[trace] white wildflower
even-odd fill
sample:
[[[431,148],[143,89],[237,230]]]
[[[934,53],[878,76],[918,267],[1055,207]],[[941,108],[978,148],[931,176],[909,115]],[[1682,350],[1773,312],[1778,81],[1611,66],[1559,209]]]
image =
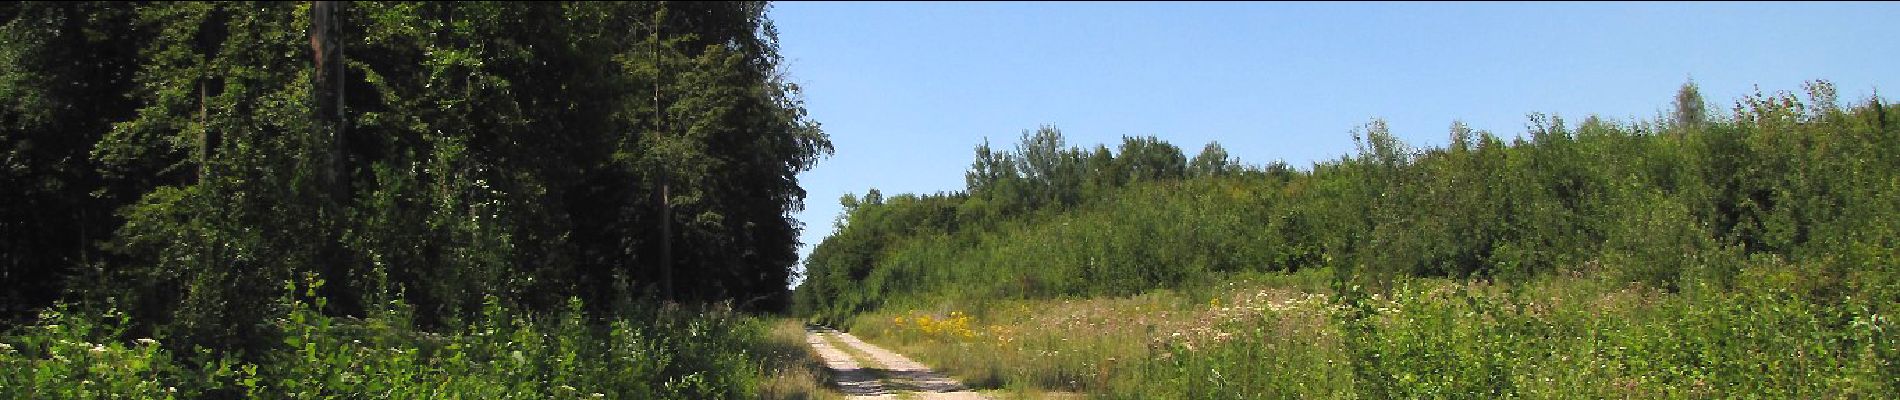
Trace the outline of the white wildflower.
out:
[[[0,343],[0,354],[9,353],[13,351],[13,346],[9,344],[5,343]]]
[[[94,344],[90,349],[91,352],[95,354],[103,354],[108,350],[102,345]]]
[[[155,345],[158,343],[155,339],[147,338],[141,338],[135,340],[136,343],[147,346]]]

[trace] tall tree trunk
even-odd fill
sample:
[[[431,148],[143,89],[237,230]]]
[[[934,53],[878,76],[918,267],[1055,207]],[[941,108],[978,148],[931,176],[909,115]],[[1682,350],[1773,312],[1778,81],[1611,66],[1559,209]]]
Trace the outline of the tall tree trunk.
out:
[[[662,235],[661,244],[661,259],[663,282],[663,290],[665,294],[665,299],[670,301],[674,299],[674,265],[672,261],[672,212],[670,204],[670,191],[669,173],[663,169],[660,175],[661,186],[660,184],[662,223],[661,231]]]
[[[341,203],[348,199],[349,183],[345,150],[346,142],[343,112],[343,81],[345,69],[342,44],[338,36],[339,28],[336,13],[340,6],[334,1],[315,1],[312,8],[310,39],[313,52],[314,69],[315,127],[328,146],[321,177],[322,182],[331,200]]]
[[[349,257],[341,242],[344,211],[350,201],[350,180],[347,162],[343,90],[346,67],[340,34],[339,3],[334,1],[314,1],[311,8],[310,40],[313,53],[313,94],[315,107],[312,126],[316,137],[323,143],[319,179],[325,199],[319,203],[319,223],[326,236],[318,246],[321,273],[330,284],[324,287],[326,298],[342,313],[353,314],[359,311],[358,298],[347,289],[352,285]]]
[[[199,124],[200,130],[197,138],[197,154],[198,182],[203,183],[208,175],[208,163],[210,147],[210,129],[208,125],[208,108],[206,104],[208,100],[207,87],[206,81],[202,77],[199,81],[200,85],[200,107]]]
[[[664,162],[659,168],[661,216],[661,239],[660,262],[663,298],[668,301],[674,300],[674,265],[672,261],[672,212],[670,204],[670,170]],[[663,119],[665,112],[661,105],[661,78],[663,65],[661,61],[661,41],[663,37],[660,31],[663,21],[664,10],[662,9],[656,13],[654,29],[654,54],[653,61],[655,65],[654,88],[655,135],[664,135],[666,126]]]

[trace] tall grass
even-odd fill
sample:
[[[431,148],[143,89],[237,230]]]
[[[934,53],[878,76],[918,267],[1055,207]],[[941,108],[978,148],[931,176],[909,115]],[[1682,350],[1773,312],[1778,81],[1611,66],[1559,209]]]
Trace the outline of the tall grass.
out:
[[[1402,279],[1387,293],[1348,289],[1340,295],[1313,283],[1330,271],[1259,276],[1208,289],[1205,298],[1164,290],[1131,297],[994,303],[988,310],[957,311],[957,315],[983,315],[963,322],[940,309],[879,312],[856,319],[856,332],[962,377],[973,386],[1086,392],[1095,397],[1116,399],[1345,398],[1676,398],[1746,397],[1781,398],[1892,398],[1900,394],[1896,363],[1900,341],[1885,302],[1867,297],[1826,304],[1795,291],[1816,277],[1786,272],[1799,268],[1757,265],[1740,269],[1746,283],[1733,290],[1674,293],[1582,272],[1554,275],[1516,284],[1440,279]]]
[[[786,400],[831,399],[841,398],[837,393],[826,389],[823,384],[831,379],[821,359],[806,342],[806,326],[803,321],[787,318],[771,321],[770,331],[757,346],[761,350],[755,353],[760,359],[765,378],[759,387],[759,398]]]

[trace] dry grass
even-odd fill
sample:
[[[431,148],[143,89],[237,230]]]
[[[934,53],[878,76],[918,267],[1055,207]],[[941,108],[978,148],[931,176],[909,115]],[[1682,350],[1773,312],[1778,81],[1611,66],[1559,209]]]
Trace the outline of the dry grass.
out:
[[[1075,391],[1097,398],[1409,398],[1483,394],[1535,398],[1697,398],[1759,392],[1765,397],[1878,398],[1896,389],[1890,376],[1891,319],[1870,313],[1867,299],[1843,308],[1803,299],[1800,285],[1751,283],[1765,288],[1699,295],[1671,293],[1637,284],[1577,276],[1552,276],[1510,286],[1475,280],[1409,279],[1387,292],[1346,299],[1308,286],[1283,282],[1242,280],[1205,290],[1202,298],[1165,290],[1132,297],[994,302],[982,310],[929,309],[869,314],[855,321],[859,336],[907,354],[1004,398],[1048,398]]]
[[[767,339],[767,351],[760,356],[770,360],[765,382],[761,385],[760,394],[762,399],[786,400],[839,399],[843,397],[825,388],[825,383],[830,379],[820,357],[805,343],[805,328],[803,322],[792,319],[784,319],[774,322]]]
[[[1242,336],[1259,336],[1250,330],[1267,329],[1266,336],[1314,338],[1326,349],[1339,349],[1338,336],[1329,330],[1329,298],[1325,294],[1304,292],[1285,282],[1240,281],[1215,287],[1203,299],[1165,289],[1134,296],[1077,300],[996,301],[979,310],[934,309],[866,314],[856,320],[854,334],[912,356],[960,379],[971,387],[991,389],[1011,398],[1074,398],[1080,393],[1096,393],[1122,386],[1117,380],[1136,379],[1146,361],[1171,357],[1176,351],[1208,348]]]

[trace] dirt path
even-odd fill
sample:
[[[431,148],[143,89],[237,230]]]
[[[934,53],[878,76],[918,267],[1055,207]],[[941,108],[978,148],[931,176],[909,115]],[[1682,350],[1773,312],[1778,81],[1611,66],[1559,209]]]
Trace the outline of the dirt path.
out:
[[[807,327],[807,341],[833,372],[834,385],[851,399],[897,398],[900,393],[906,398],[954,400],[961,399],[986,399],[980,395],[965,388],[960,382],[938,373],[911,359],[860,340],[852,335],[827,328]]]

